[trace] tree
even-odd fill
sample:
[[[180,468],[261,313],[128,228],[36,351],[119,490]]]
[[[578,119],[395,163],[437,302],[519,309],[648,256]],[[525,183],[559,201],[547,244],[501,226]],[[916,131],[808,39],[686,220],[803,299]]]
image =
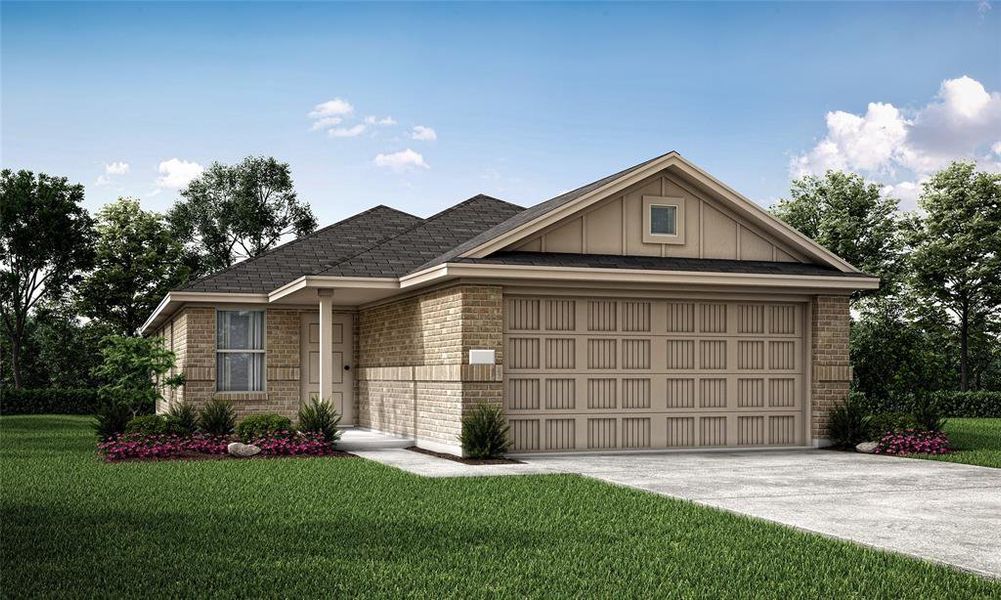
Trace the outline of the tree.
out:
[[[45,298],[56,299],[79,279],[79,272],[89,267],[92,261],[93,228],[90,216],[80,205],[84,197],[83,186],[69,184],[66,179],[24,171],[3,170],[0,174],[0,316],[10,344],[10,358],[15,387],[22,387],[21,359],[25,330],[30,311]]]
[[[205,258],[205,266],[210,270],[224,269],[241,259],[256,256],[276,245],[284,237],[292,234],[300,236],[315,230],[316,220],[309,206],[297,199],[288,165],[269,157],[249,157],[237,165],[213,164],[181,192],[183,198],[169,214],[169,219],[179,234],[192,243]]]
[[[896,289],[902,270],[901,260],[902,248],[901,221],[897,213],[897,200],[881,195],[879,185],[867,182],[860,175],[836,171],[828,171],[823,177],[807,176],[793,181],[789,199],[783,199],[770,210],[774,215],[863,271],[879,276],[882,280],[881,293],[890,293]]]
[[[99,387],[99,397],[105,405],[127,406],[132,415],[150,413],[155,409],[156,401],[161,398],[158,385],[173,387],[183,385],[184,379],[182,374],[164,377],[175,365],[176,355],[171,351],[166,349],[161,338],[132,337],[111,335],[103,338],[100,349],[102,360],[93,375],[105,383]]]
[[[978,324],[985,324],[995,319],[1001,304],[1001,174],[977,172],[974,163],[956,162],[934,175],[924,185],[918,205],[925,211],[925,216],[917,222],[910,236],[914,250],[911,257],[912,283],[916,291],[952,314],[960,343],[960,390],[968,390],[970,382],[970,352],[971,330]]]
[[[155,212],[143,211],[137,199],[121,198],[101,209],[97,216],[97,237],[94,268],[84,279],[77,294],[82,314],[111,325],[118,334],[133,335],[168,291],[184,283],[196,268],[197,258],[186,250],[182,242],[177,240],[163,216]]]

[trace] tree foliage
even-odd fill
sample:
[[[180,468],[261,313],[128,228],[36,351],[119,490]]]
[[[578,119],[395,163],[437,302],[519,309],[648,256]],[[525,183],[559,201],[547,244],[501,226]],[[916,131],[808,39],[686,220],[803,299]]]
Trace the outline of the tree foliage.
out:
[[[270,157],[249,157],[237,165],[213,164],[181,192],[184,199],[171,210],[169,218],[178,233],[198,249],[209,271],[228,267],[242,258],[257,256],[278,244],[286,236],[307,234],[316,228],[316,220],[308,204],[299,201],[295,193],[289,165]]]
[[[793,181],[789,198],[781,200],[770,212],[858,268],[881,278],[883,294],[896,289],[900,278],[902,245],[901,220],[898,216],[896,199],[882,196],[878,184],[868,182],[857,174],[829,170],[823,177],[807,176]]]
[[[95,267],[85,278],[79,290],[80,307],[83,314],[111,325],[117,334],[134,335],[169,290],[184,283],[197,266],[197,258],[188,252],[172,232],[163,215],[143,210],[136,199],[122,198],[101,208],[97,216],[96,232]]]
[[[919,204],[926,214],[914,227],[910,237],[913,250],[910,260],[913,275],[912,283],[917,293],[952,314],[960,343],[960,390],[968,390],[970,381],[970,346],[971,332],[995,329],[1001,307],[1001,174],[977,172],[974,164],[957,162],[937,173],[924,184]]]
[[[22,346],[30,312],[45,299],[57,299],[78,280],[80,271],[89,267],[93,259],[93,230],[91,218],[81,205],[85,195],[82,186],[69,184],[67,179],[24,171],[3,170],[0,174],[0,315],[10,346],[10,359],[15,386],[22,387]]]
[[[175,366],[175,354],[164,347],[162,338],[133,337],[112,335],[103,339],[101,346],[101,363],[95,370],[95,376],[104,382],[99,389],[101,401],[107,405],[125,405],[134,414],[153,412],[156,400],[161,397],[156,383],[174,387],[183,384],[182,376],[163,377]]]

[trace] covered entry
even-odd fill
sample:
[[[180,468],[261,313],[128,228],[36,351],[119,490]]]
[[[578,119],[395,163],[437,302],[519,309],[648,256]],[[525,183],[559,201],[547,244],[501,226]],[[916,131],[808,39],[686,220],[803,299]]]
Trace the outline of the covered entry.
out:
[[[505,404],[516,452],[621,449],[782,446],[807,444],[804,386],[806,303],[790,302],[539,296],[505,296],[504,344]]]

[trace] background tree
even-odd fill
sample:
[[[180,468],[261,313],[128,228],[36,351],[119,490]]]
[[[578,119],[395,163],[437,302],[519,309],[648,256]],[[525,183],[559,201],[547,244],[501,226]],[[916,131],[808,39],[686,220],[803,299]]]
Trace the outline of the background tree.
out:
[[[984,325],[995,318],[1001,306],[1001,175],[976,171],[974,164],[957,162],[937,173],[924,184],[919,204],[926,214],[916,225],[911,235],[911,242],[914,247],[911,257],[912,285],[928,302],[937,304],[953,315],[959,341],[959,388],[964,391],[970,388],[970,346],[971,332],[978,323]]]
[[[183,284],[197,267],[197,257],[187,251],[183,243],[177,240],[163,216],[154,212],[144,211],[136,199],[122,198],[103,207],[97,215],[94,269],[86,275],[79,289],[78,296],[81,311],[85,315],[111,325],[118,334],[133,335],[169,290]]]
[[[30,311],[46,298],[57,298],[78,279],[80,271],[89,267],[93,257],[93,231],[91,218],[80,205],[84,197],[83,186],[69,184],[66,179],[24,171],[3,170],[0,174],[0,317],[9,342],[12,373],[15,386],[22,387],[21,359],[25,330]]]
[[[169,219],[177,232],[192,243],[204,257],[204,264],[209,271],[225,268],[241,259],[255,256],[273,247],[288,235],[300,236],[315,230],[316,220],[309,206],[297,199],[288,165],[269,157],[249,157],[237,165],[213,164],[181,192],[183,199],[170,212]]]
[[[881,195],[879,185],[867,182],[858,174],[829,170],[823,177],[807,176],[793,181],[789,198],[782,200],[770,210],[776,216],[863,271],[879,276],[882,280],[881,293],[890,293],[896,289],[902,272],[902,248],[901,221],[897,212],[897,200]]]

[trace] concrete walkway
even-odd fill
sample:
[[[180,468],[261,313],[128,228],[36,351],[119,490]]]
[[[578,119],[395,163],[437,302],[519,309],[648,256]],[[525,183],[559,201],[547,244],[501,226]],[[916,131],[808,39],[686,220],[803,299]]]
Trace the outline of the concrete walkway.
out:
[[[422,476],[438,478],[451,477],[518,475],[541,474],[555,472],[545,467],[529,464],[469,465],[455,461],[404,449],[390,448],[382,448],[361,451],[355,450],[351,451],[355,455]]]
[[[737,452],[532,457],[525,459],[528,464],[556,472],[570,472],[768,520],[882,549],[897,551],[1001,579],[1001,470],[960,464],[819,450],[795,451]]]

